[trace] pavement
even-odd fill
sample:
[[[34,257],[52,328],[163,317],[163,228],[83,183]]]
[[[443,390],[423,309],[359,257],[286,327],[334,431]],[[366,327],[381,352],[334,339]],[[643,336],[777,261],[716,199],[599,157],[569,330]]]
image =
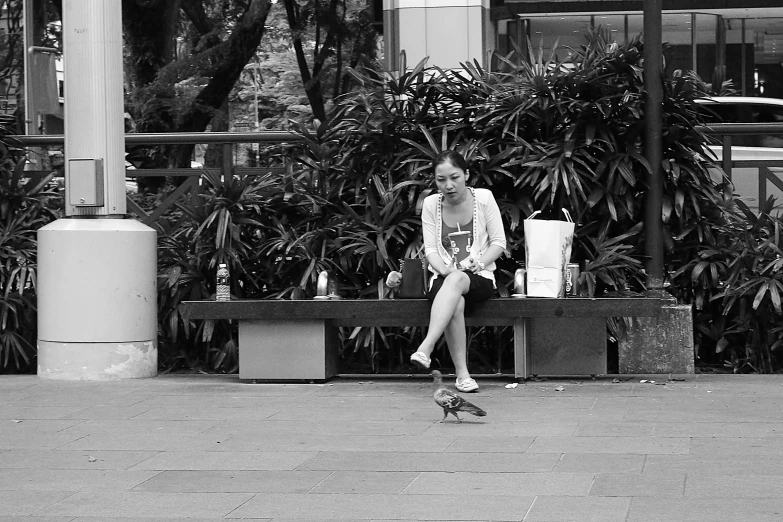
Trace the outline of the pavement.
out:
[[[477,378],[482,390],[466,398],[488,411],[487,417],[439,422],[443,414],[431,399],[429,380],[422,378],[381,379],[339,378],[324,384],[245,384],[235,376],[177,375],[113,382],[66,382],[43,380],[35,376],[0,376],[0,522],[196,521],[247,519],[278,522],[435,520],[442,521],[607,522],[782,521],[783,513],[783,375],[704,375],[674,376],[611,376],[594,380],[568,379],[521,383],[512,389],[513,378]]]

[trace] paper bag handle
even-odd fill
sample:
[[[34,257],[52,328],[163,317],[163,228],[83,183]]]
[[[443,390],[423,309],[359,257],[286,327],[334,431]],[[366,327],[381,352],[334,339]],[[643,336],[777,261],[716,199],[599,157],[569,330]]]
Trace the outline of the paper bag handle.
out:
[[[565,215],[568,222],[573,222],[569,212],[564,208],[560,209]],[[529,216],[525,219],[531,219],[535,217],[537,215],[541,213],[541,212],[542,211],[539,210],[535,211]]]

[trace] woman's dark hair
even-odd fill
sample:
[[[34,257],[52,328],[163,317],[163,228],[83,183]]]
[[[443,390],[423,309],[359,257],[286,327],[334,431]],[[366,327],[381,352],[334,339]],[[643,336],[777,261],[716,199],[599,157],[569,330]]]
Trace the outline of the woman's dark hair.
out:
[[[437,155],[432,162],[432,168],[433,172],[440,165],[447,162],[456,167],[466,172],[468,171],[468,165],[462,154],[454,150],[445,150]]]

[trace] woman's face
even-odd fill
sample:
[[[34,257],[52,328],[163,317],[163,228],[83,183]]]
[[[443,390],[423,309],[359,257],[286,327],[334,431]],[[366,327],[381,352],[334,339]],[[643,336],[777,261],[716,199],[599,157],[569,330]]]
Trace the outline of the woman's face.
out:
[[[460,202],[464,197],[467,189],[466,184],[469,174],[447,161],[438,165],[435,169],[435,181],[437,189],[441,192],[446,200],[453,203]]]

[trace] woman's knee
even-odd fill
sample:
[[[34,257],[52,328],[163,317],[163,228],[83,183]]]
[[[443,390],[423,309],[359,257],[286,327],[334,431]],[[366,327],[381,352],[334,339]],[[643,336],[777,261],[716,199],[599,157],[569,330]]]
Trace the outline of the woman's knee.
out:
[[[458,288],[464,292],[470,287],[470,279],[466,273],[461,271],[456,271],[447,275],[444,281],[443,285],[446,286],[446,285],[451,286]]]

